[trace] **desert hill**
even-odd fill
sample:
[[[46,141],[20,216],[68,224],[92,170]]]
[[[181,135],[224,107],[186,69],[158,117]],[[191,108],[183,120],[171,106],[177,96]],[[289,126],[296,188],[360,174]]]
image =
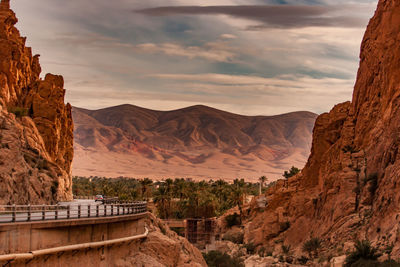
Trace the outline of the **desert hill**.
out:
[[[169,177],[220,178],[234,179],[239,177],[255,179],[261,175],[268,175],[272,178],[278,178],[284,170],[293,165],[302,167],[310,153],[312,129],[317,115],[310,112],[297,112],[275,116],[243,116],[200,105],[169,111],[155,111],[131,105],[123,105],[99,110],[89,110],[73,107],[73,115],[75,126],[75,160],[73,166],[73,175],[90,175],[125,176],[162,178]]]

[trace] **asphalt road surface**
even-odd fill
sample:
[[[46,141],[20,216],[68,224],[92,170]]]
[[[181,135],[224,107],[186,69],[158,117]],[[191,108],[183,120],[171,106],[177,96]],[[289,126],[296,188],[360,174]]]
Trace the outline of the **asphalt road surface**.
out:
[[[98,208],[99,217],[103,217],[104,215],[111,216],[112,210],[111,204],[106,206],[100,202],[96,202],[93,200],[75,200],[72,202],[60,202],[58,211],[53,210],[44,212],[44,220],[52,220],[56,219],[56,213],[58,213],[57,218],[60,219],[68,219],[67,207],[70,206],[70,214],[69,218],[74,219],[79,218],[78,211],[79,204],[81,207],[80,218],[87,218],[90,211],[90,217],[97,217],[97,206]],[[0,211],[0,223],[4,223],[11,222],[13,217],[11,211],[3,212],[5,211]],[[31,215],[31,221],[43,221],[43,212],[35,210],[37,207],[32,208]],[[18,211],[16,215],[16,222],[23,222],[28,220],[28,214],[27,210],[23,211]],[[113,214],[117,215],[119,208],[119,213],[123,215],[123,207],[113,207]],[[127,209],[125,209],[125,213],[127,213]]]

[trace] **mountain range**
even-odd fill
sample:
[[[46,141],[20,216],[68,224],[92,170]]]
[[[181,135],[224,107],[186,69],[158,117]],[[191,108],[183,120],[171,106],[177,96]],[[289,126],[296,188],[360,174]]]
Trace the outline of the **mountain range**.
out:
[[[275,116],[243,116],[200,105],[169,111],[157,111],[130,105],[122,105],[98,110],[90,110],[74,107],[72,111],[75,127],[75,155],[72,174],[86,176],[130,177],[159,179],[170,177],[188,177],[201,179],[214,178],[233,179],[237,178],[256,179],[263,174],[272,179],[279,178],[284,171],[292,166],[303,167],[310,152],[313,126],[317,115],[310,112],[296,112]]]

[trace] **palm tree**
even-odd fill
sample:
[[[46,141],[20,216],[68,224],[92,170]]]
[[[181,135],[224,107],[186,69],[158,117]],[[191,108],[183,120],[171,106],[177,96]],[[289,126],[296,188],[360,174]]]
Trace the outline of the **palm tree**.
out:
[[[156,190],[154,198],[154,202],[157,207],[158,212],[160,217],[163,219],[169,219],[171,212],[171,195],[170,193],[167,185],[162,185]]]
[[[150,188],[150,187],[153,183],[153,181],[152,180],[148,178],[144,178],[144,179],[140,181],[141,187],[141,198],[145,200],[147,200],[149,199],[149,195],[151,195]]]
[[[235,179],[232,187],[231,196],[231,201],[232,201],[238,206],[240,214],[240,223],[242,223],[243,211],[242,207],[243,203],[244,195],[245,195],[245,191],[244,189],[246,184],[245,183],[243,179],[239,180],[240,179]]]
[[[300,172],[300,169],[299,169],[295,167],[293,165],[289,171],[285,171],[283,175],[282,175],[286,180],[286,188],[288,188],[288,182],[289,178],[290,178],[296,175]]]
[[[262,193],[262,189],[265,182],[266,184],[266,180],[267,182],[268,180],[266,176],[261,176],[259,179],[259,186],[260,184],[259,189],[259,195],[263,194]]]

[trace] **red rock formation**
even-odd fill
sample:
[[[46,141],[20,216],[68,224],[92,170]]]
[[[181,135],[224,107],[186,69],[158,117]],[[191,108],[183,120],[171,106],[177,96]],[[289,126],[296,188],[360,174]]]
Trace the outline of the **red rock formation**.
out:
[[[72,195],[71,184],[71,164],[73,156],[73,126],[70,104],[64,105],[63,77],[47,74],[44,80],[40,79],[41,68],[38,55],[32,56],[31,48],[25,46],[26,38],[21,37],[18,30],[14,26],[18,21],[14,13],[10,8],[9,0],[2,0],[0,6],[0,91],[1,121],[0,176],[0,203],[8,203],[45,202],[70,199]]]
[[[400,251],[400,214],[399,210],[400,202],[400,159],[398,155],[400,142],[399,134],[400,126],[400,2],[396,0],[380,0],[375,15],[370,22],[361,47],[360,66],[352,101],[335,106],[330,113],[324,114],[317,119],[314,131],[312,153],[302,173],[291,179],[288,186],[281,181],[267,193],[268,206],[265,210],[257,208],[254,200],[245,230],[245,239],[260,246],[265,245],[276,246],[277,241],[295,246],[300,253],[301,244],[312,236],[322,238],[323,247],[338,255],[346,246],[346,242],[368,238],[381,248],[393,243],[395,246],[393,254],[397,256]],[[288,230],[281,228],[287,220],[291,224]]]

